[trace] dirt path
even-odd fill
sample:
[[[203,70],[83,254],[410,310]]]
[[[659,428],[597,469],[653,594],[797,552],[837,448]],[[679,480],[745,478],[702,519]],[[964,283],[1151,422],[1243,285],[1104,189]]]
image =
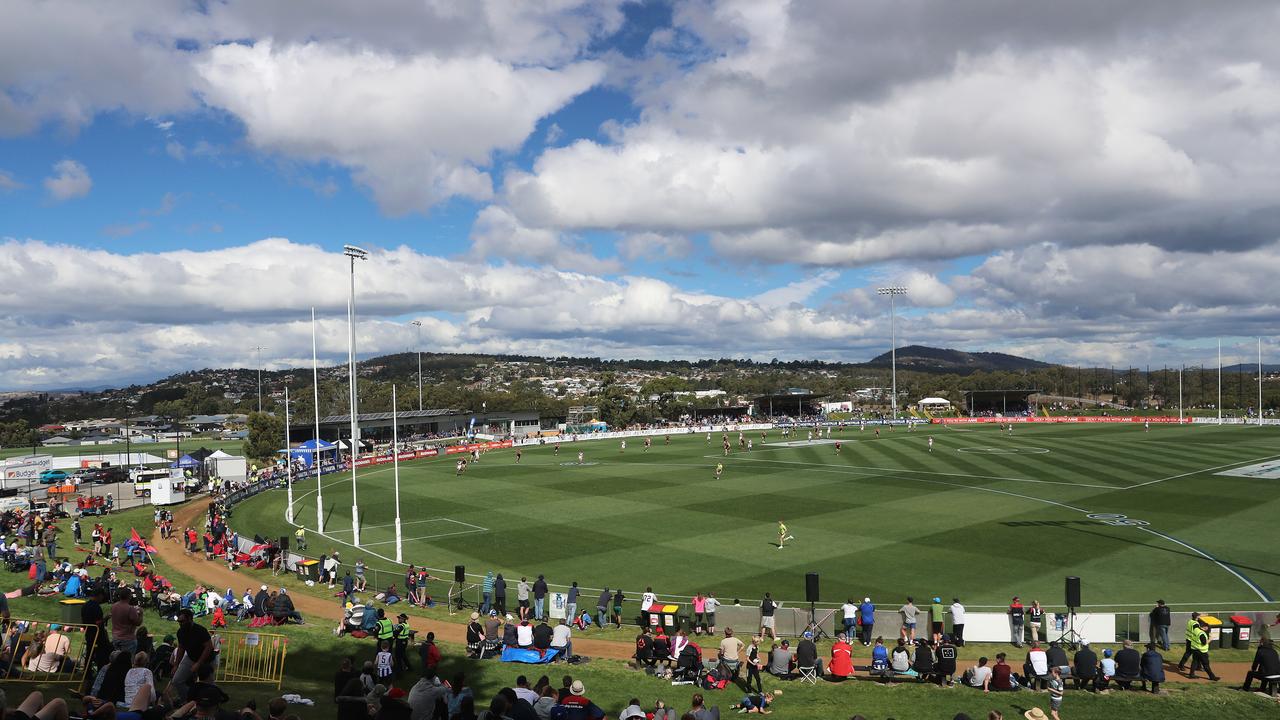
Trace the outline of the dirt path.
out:
[[[152,532],[151,541],[167,564],[189,576],[214,587],[240,588],[246,585],[247,575],[228,569],[224,563],[207,561],[200,555],[186,555],[175,543],[162,541],[157,532]],[[291,595],[296,608],[309,622],[336,625],[341,613],[337,603],[300,592]],[[629,659],[634,650],[630,643],[585,638],[575,634],[573,645],[575,654],[614,659]],[[421,633],[434,632],[438,640],[465,645],[465,624],[433,620],[413,615],[413,609],[406,605],[403,611],[410,615],[410,626]],[[174,510],[174,527],[202,526],[208,505],[206,501],[193,501]],[[285,586],[300,584],[293,574],[279,576],[278,581]],[[252,579],[249,584],[261,584]]]
[[[248,576],[229,569],[222,563],[206,561],[201,555],[185,555],[175,543],[162,541],[157,532],[153,532],[151,540],[167,564],[189,576],[216,587],[243,587]],[[631,657],[633,649],[630,643],[605,640],[594,640],[576,635],[573,640],[575,653],[587,656],[625,660]],[[302,593],[292,595],[296,609],[311,622],[336,624],[340,614],[337,603]],[[412,608],[406,606],[404,611],[410,615],[410,626],[422,633],[431,631],[442,641],[465,645],[465,624],[434,620],[412,615]],[[207,506],[206,501],[192,501],[174,511],[174,527],[202,526]],[[1222,677],[1221,684],[1240,686],[1249,668],[1248,663],[1214,663],[1214,670]],[[1193,680],[1178,672],[1173,665],[1166,663],[1166,671],[1169,682],[1209,682],[1202,676]],[[297,578],[291,574],[280,576],[280,583],[298,585]],[[1168,655],[1179,658],[1180,650],[1176,645]]]

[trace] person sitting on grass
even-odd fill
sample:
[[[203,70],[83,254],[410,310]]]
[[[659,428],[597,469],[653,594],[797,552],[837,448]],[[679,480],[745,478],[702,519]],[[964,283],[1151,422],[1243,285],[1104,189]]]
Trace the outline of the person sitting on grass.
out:
[[[995,691],[1009,691],[1017,689],[1017,686],[1011,666],[1006,661],[1006,654],[1002,652],[997,654],[995,664],[991,669],[991,679],[989,689]]]
[[[534,636],[533,633],[533,628],[528,618],[526,617],[521,619],[520,624],[516,627],[517,641],[517,645],[522,648],[532,648]]]
[[[904,639],[900,637],[891,655],[890,666],[894,673],[914,676],[915,672],[912,668],[912,654]]]
[[[791,679],[794,663],[794,656],[788,640],[783,640],[780,646],[775,647],[769,654],[769,664],[767,671],[772,675],[781,679]]]
[[[605,714],[599,707],[585,696],[585,688],[581,680],[574,680],[571,685],[569,694],[560,698],[559,702],[552,710],[550,716],[553,720],[601,720]],[[695,699],[700,699],[701,695],[694,695]]]
[[[991,675],[991,668],[987,666],[989,661],[987,657],[983,656],[978,659],[977,664],[968,670],[963,677],[962,680],[967,686],[975,688],[981,688],[984,692],[989,692],[989,687]]]
[[[692,720],[719,720],[720,712],[718,707],[708,707],[705,703],[705,699],[701,693],[696,693],[692,696],[690,710],[686,712],[682,719],[687,718],[692,718]]]

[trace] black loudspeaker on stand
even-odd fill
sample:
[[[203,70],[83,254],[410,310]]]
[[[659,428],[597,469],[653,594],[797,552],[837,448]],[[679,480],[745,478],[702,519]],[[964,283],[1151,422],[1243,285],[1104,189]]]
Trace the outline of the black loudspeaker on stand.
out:
[[[465,582],[465,565],[455,565],[454,574],[454,581],[460,584]]]
[[[289,536],[285,535],[284,536],[280,536],[279,543],[280,550],[285,553],[289,553]]]
[[[465,599],[464,594],[466,578],[465,565],[455,565],[454,572],[454,585],[457,589],[457,594],[454,601],[458,610],[476,607],[473,604]]]
[[[1065,581],[1065,603],[1068,615],[1066,628],[1058,640],[1059,644],[1068,646],[1073,650],[1077,649],[1083,642],[1083,637],[1074,630],[1074,620],[1077,608],[1081,606],[1081,589],[1080,578],[1076,576],[1066,576]]]
[[[817,619],[816,614],[816,602],[820,601],[819,592],[819,574],[815,572],[808,572],[805,577],[806,599],[810,604],[810,622],[808,628],[814,635],[815,640],[823,639],[831,637],[824,631]]]

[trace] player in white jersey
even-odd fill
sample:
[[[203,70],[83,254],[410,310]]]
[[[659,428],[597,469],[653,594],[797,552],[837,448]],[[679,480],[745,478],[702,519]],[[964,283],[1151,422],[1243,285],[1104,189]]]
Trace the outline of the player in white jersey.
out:
[[[933,447],[934,443],[934,439],[931,435],[928,438],[928,450],[931,454]]]

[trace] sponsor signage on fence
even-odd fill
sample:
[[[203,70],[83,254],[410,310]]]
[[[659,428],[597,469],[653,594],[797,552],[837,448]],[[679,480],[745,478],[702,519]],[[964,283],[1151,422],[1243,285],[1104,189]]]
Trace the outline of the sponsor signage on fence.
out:
[[[407,451],[399,453],[399,460],[404,461],[433,457],[439,454],[437,448],[427,448],[415,451]],[[371,456],[365,456],[361,457],[356,460],[356,466],[361,467],[384,464],[393,462],[396,459],[390,454],[385,455]]]
[[[509,440],[503,441],[495,441],[449,446],[444,449],[446,454],[468,453],[479,450],[487,450],[509,448],[513,447],[513,442]]]
[[[1050,424],[1063,423],[1143,423],[1149,422],[1155,424],[1192,424],[1192,418],[1181,419],[1170,416],[1062,416],[1038,417],[1017,416],[1011,417],[936,418],[930,421],[935,424],[982,424],[1005,423],[1046,423]]]

